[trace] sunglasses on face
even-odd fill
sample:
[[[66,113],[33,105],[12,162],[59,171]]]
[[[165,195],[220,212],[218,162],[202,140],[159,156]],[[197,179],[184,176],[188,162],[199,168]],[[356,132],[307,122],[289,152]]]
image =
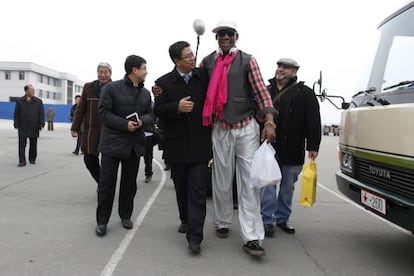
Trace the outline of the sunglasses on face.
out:
[[[235,31],[230,29],[226,29],[228,30],[221,30],[217,32],[217,35],[222,38],[223,37],[224,37],[227,33],[228,37],[233,37],[235,35]]]

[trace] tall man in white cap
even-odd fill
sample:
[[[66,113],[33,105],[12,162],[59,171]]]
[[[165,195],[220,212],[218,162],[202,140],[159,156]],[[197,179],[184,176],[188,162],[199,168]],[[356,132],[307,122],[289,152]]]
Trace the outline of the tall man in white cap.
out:
[[[276,111],[273,107],[270,96],[263,81],[257,62],[252,56],[239,50],[235,44],[238,39],[237,25],[232,21],[222,19],[213,30],[220,48],[204,58],[200,66],[206,68],[210,75],[210,80],[205,103],[203,109],[203,125],[212,125],[213,156],[214,160],[212,177],[213,193],[214,221],[217,236],[221,238],[228,237],[233,215],[232,186],[235,171],[236,173],[239,209],[239,219],[241,227],[241,234],[244,244],[242,249],[253,256],[264,256],[265,252],[261,245],[264,235],[264,231],[260,211],[260,191],[251,188],[249,183],[250,169],[253,156],[259,145],[259,126],[255,119],[256,114],[264,123],[264,128],[261,134],[261,139],[271,143],[275,138],[275,132],[274,115]],[[258,109],[256,113],[256,102]]]
[[[273,103],[279,114],[276,121],[277,127],[277,135],[275,143],[272,144],[275,149],[282,175],[279,191],[276,196],[276,186],[269,186],[262,188],[261,195],[261,210],[265,231],[266,237],[272,237],[275,232],[275,224],[287,233],[294,234],[296,229],[288,222],[292,211],[292,201],[294,185],[303,166],[305,154],[305,148],[308,152],[308,158],[314,159],[318,156],[318,152],[321,139],[321,122],[318,102],[314,92],[302,82],[297,82],[297,73],[299,66],[297,62],[290,58],[282,58],[277,61],[277,67],[274,78],[270,79],[268,89],[272,97]]]

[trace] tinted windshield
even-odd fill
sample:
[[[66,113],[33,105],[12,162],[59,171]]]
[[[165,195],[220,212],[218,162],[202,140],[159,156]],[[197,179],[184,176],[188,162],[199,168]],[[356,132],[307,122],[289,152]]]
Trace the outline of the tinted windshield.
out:
[[[368,87],[376,87],[376,91],[379,92],[385,88],[406,81],[414,80],[414,69],[413,71],[414,61],[414,8],[412,7],[381,26],[381,36]],[[403,85],[394,89],[412,89],[407,85]]]

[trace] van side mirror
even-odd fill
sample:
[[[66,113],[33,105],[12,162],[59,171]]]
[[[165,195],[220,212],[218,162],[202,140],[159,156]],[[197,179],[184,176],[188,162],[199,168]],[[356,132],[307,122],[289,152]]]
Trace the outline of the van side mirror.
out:
[[[346,102],[342,102],[341,106],[342,110],[343,108],[344,110],[349,108],[350,107],[350,103]]]

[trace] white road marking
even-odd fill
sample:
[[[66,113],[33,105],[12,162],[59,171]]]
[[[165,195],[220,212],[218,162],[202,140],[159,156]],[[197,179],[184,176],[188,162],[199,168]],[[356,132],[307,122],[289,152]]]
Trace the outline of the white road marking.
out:
[[[353,201],[349,199],[342,195],[341,195],[334,191],[319,183],[317,183],[317,185],[334,195],[343,200],[362,210],[373,217],[378,219],[399,230],[411,236],[412,234],[411,232],[399,226],[394,224],[383,218],[367,210]]]
[[[115,251],[103,270],[100,275],[103,276],[111,276],[119,263],[132,240],[138,230],[151,207],[164,185],[166,181],[166,174],[163,170],[162,166],[157,160],[153,159],[153,162],[155,162],[162,172],[161,176],[161,180],[153,193],[139,214],[134,223],[133,229],[129,230],[120,244],[116,251]]]

